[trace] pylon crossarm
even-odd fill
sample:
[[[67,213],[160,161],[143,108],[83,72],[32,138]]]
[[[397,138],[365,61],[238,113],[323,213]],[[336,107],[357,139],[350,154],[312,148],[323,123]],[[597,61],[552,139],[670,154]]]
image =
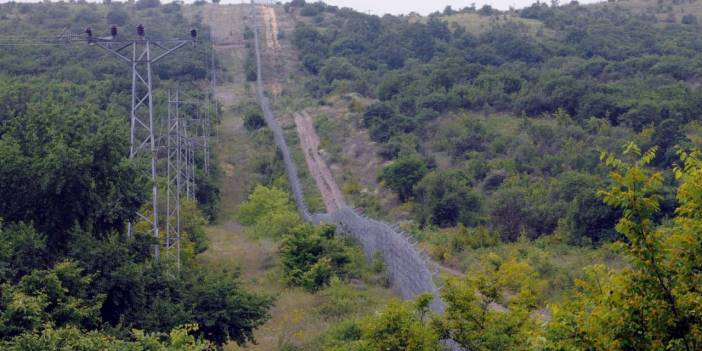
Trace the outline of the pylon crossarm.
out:
[[[117,42],[104,42],[99,41],[95,42],[96,46],[103,49],[124,60],[129,63],[133,62],[132,61],[131,59],[124,55],[119,52],[120,51],[124,49],[129,47],[134,44],[133,41],[128,42],[119,48],[117,49],[113,49],[111,44],[115,44]],[[118,43],[122,43],[124,42],[120,42]]]
[[[176,50],[187,44],[190,41],[186,41],[184,40],[182,41],[181,41],[175,46],[169,49],[164,47],[159,44],[155,42],[153,43],[157,46],[167,51],[157,56],[156,58],[152,59],[152,63],[158,62],[161,59]]]

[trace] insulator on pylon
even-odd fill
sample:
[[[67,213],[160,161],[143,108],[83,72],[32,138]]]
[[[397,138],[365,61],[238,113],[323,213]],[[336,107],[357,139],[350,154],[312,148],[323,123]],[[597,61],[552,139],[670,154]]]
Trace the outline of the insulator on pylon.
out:
[[[88,27],[85,29],[85,33],[89,39],[92,38],[92,29],[89,27]]]
[[[110,29],[110,33],[113,39],[114,38],[116,37],[118,33],[118,29],[116,25],[112,25]]]
[[[197,30],[193,28],[193,29],[190,30],[190,35],[193,40],[195,40],[197,37]]]
[[[140,23],[137,27],[137,35],[142,38],[145,36],[145,30],[143,25],[141,24]]]

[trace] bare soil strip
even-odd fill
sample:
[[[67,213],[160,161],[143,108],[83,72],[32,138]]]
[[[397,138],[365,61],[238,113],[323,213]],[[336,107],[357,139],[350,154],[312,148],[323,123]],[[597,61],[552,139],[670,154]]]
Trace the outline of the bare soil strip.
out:
[[[259,7],[263,20],[265,27],[265,36],[266,44],[267,48],[275,50],[279,50],[281,47],[277,38],[278,32],[278,26],[276,14],[273,7],[260,6],[262,7]]]
[[[342,192],[335,181],[331,171],[319,153],[319,146],[320,142],[313,123],[312,118],[305,110],[295,114],[295,122],[301,145],[308,168],[320,191],[328,213],[332,213],[346,206]]]

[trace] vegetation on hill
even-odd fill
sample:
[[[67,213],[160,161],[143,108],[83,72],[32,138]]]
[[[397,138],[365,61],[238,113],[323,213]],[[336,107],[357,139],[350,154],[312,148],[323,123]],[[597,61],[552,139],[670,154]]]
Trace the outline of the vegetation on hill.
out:
[[[585,277],[576,282],[568,301],[550,305],[550,316],[544,316],[538,310],[537,299],[544,283],[529,264],[512,257],[501,263],[499,257],[491,258],[493,264],[464,278],[450,278],[441,293],[448,310],[441,316],[429,315],[426,309],[426,296],[419,297],[414,307],[409,303],[390,304],[378,314],[361,321],[349,321],[327,335],[322,343],[327,350],[356,350],[379,349],[404,350],[437,350],[440,339],[449,338],[469,350],[615,350],[646,349],[696,350],[702,345],[700,330],[702,323],[698,318],[700,293],[696,287],[700,277],[697,267],[702,247],[699,243],[702,190],[699,180],[702,164],[699,153],[678,153],[683,162],[674,172],[679,185],[677,189],[678,206],[671,222],[661,225],[655,224],[655,215],[660,212],[660,193],[664,174],[648,167],[656,157],[656,147],[644,153],[635,145],[629,144],[624,153],[629,161],[623,161],[610,154],[602,154],[605,164],[612,169],[610,190],[597,192],[609,205],[620,208],[623,212],[615,228],[628,240],[615,245],[627,262],[627,267],[615,269],[599,264],[584,267]],[[498,302],[509,309],[494,307]]]
[[[428,16],[373,16],[320,3],[292,2],[286,8],[299,22],[293,37],[303,70],[312,78],[306,82],[307,93],[321,104],[340,104],[337,95],[348,99],[348,111],[362,110],[352,128],[363,129],[378,145],[378,155],[385,163],[377,178],[397,195],[396,209],[384,208],[386,217],[408,210],[412,220],[404,224],[437,261],[465,270],[467,279],[447,278],[442,293],[448,309],[444,316],[425,316],[416,305],[391,305],[377,316],[346,323],[320,341],[329,350],[399,349],[432,350],[436,340],[449,337],[470,350],[519,349],[662,349],[691,350],[700,347],[698,313],[692,300],[701,296],[688,286],[698,278],[691,271],[700,234],[693,218],[699,217],[691,178],[700,171],[696,149],[700,149],[700,51],[694,4],[663,1],[642,11],[637,1],[582,6],[575,2],[564,5],[538,3],[522,10],[501,12],[488,8],[447,9]],[[680,10],[685,21],[661,19],[671,5]],[[392,319],[392,328],[378,329],[379,321],[386,317]]]
[[[217,214],[216,166],[210,179],[204,175],[198,158],[196,202],[184,201],[182,267],[179,274],[165,256],[158,262],[152,258],[151,245],[155,243],[143,223],[137,223],[134,238],[126,238],[125,222],[135,219],[135,212],[148,200],[149,180],[143,173],[142,159],[129,160],[129,129],[130,79],[127,66],[99,49],[81,42],[65,47],[61,45],[29,45],[37,42],[25,42],[15,46],[3,46],[0,55],[0,348],[11,350],[85,349],[90,350],[202,350],[233,342],[242,344],[254,341],[253,330],[266,321],[273,298],[245,291],[236,273],[203,266],[194,262],[194,256],[208,247],[202,227]],[[14,3],[0,4],[0,30],[4,37],[53,38],[64,29],[78,33],[91,26],[96,37],[109,30],[110,24],[119,24],[122,35],[131,38],[136,24],[143,23],[150,38],[188,37],[189,28],[199,28],[201,37],[207,38],[207,31],[196,17],[192,22],[184,17],[180,5],[139,0],[134,4],[24,4]],[[208,46],[189,47],[154,67],[157,126],[164,122],[166,88],[177,85],[192,98],[202,98],[208,71]]]
[[[416,21],[412,17],[372,16],[320,4],[296,3],[288,8],[302,17],[294,35],[304,70],[319,77],[306,83],[309,93],[319,98],[353,91],[376,100],[364,110],[361,126],[382,146],[381,156],[392,162],[379,176],[387,186],[397,192],[400,200],[414,202],[415,218],[420,224],[444,227],[485,225],[506,241],[515,241],[522,233],[532,239],[552,233],[561,225],[568,230],[570,243],[595,243],[620,238],[613,230],[618,213],[595,198],[595,190],[607,184],[606,170],[598,161],[599,151],[619,151],[624,140],[632,140],[645,147],[656,145],[660,148],[653,165],[666,169],[679,160],[674,147],[696,147],[687,131],[697,124],[702,91],[697,88],[701,55],[697,46],[700,29],[694,25],[662,23],[614,6],[584,7],[574,3],[554,8],[539,3],[514,13],[489,12],[501,19],[477,34],[457,24],[449,26],[445,19],[462,14],[481,15],[485,11],[468,8],[430,16],[427,21]],[[669,173],[661,217],[671,217],[675,202]],[[533,34],[519,18],[542,22],[544,30]],[[321,9],[314,17],[307,17],[302,11],[309,6]]]

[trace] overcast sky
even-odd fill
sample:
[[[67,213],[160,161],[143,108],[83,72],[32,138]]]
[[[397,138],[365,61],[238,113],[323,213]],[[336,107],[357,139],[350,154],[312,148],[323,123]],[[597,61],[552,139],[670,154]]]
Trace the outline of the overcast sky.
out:
[[[335,0],[325,0],[326,3],[339,6],[350,7],[359,11],[371,11],[371,13],[381,15],[386,13],[397,14],[406,14],[413,11],[425,15],[435,11],[441,11],[448,5],[452,6],[454,9],[458,9],[469,6],[474,2],[478,8],[486,4],[488,4],[497,9],[506,10],[511,6],[518,8],[522,8],[530,5],[537,0],[437,0]],[[579,0],[580,4],[598,2],[598,0]],[[567,0],[561,0],[563,4]],[[549,0],[541,1],[546,2],[551,2]]]

